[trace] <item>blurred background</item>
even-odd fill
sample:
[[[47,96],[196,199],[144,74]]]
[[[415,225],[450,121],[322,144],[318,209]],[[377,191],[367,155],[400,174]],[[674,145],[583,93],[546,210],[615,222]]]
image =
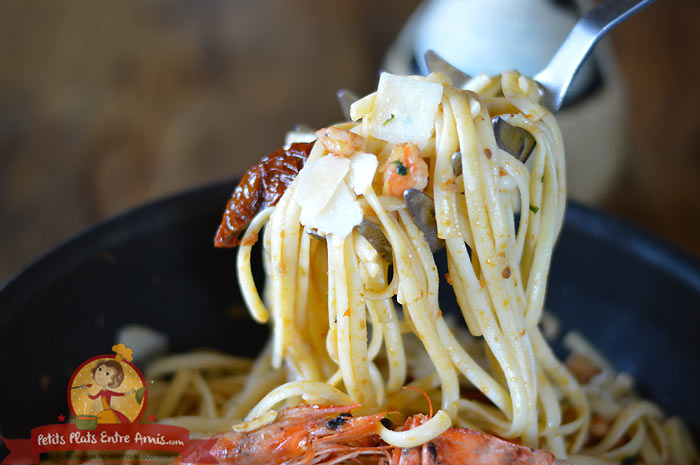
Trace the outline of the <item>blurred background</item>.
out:
[[[255,161],[283,144],[285,132],[300,122],[317,128],[342,119],[334,93],[341,87],[363,94],[372,91],[387,53],[420,2],[416,0],[355,0],[351,2],[262,0],[252,1],[103,1],[32,2],[4,0],[0,8],[0,284],[55,245],[92,224],[143,202],[242,173]],[[660,0],[615,30],[605,46],[619,90],[598,117],[587,116],[602,127],[581,133],[575,143],[601,141],[600,130],[613,127],[620,158],[605,174],[596,161],[569,173],[581,193],[589,184],[595,195],[577,197],[650,230],[700,258],[700,118],[697,113],[700,102],[700,3],[696,0]],[[593,161],[601,149],[590,149]]]

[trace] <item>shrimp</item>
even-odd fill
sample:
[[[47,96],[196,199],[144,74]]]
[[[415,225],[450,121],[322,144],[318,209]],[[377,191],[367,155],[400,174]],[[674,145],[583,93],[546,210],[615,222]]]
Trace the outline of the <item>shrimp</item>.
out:
[[[377,431],[384,414],[369,415],[355,418],[348,412],[359,405],[333,406],[303,405],[288,408],[281,411],[273,422],[256,430],[247,433],[232,431],[218,436],[213,440],[201,443],[215,463],[233,465],[303,464],[307,465],[318,464],[330,465],[362,456],[375,456],[374,463],[387,461],[375,459],[387,455]],[[181,456],[203,457],[202,451],[190,451],[182,452]]]
[[[358,150],[365,141],[363,137],[347,130],[335,127],[327,127],[319,130],[315,133],[321,143],[328,152],[338,156],[348,157]]]
[[[394,448],[391,465],[497,465],[502,464],[525,465],[560,465],[564,462],[553,461],[553,455],[548,452],[512,443],[491,435],[460,427],[452,427],[432,440],[419,446],[407,449]],[[418,426],[429,418],[421,414],[417,414],[407,420],[399,430],[404,431]]]
[[[384,193],[391,196],[402,197],[405,190],[410,189],[416,189],[422,191],[427,186],[428,182],[429,169],[427,163],[423,160],[418,146],[414,143],[403,143],[395,145],[384,167],[383,188]]]
[[[384,413],[354,417],[348,412],[359,405],[334,406],[302,405],[283,409],[272,423],[247,433],[233,431],[199,442],[200,451],[184,450],[180,457],[211,458],[202,462],[231,465],[244,464],[326,465],[346,463],[397,465],[565,465],[564,461],[556,461],[549,452],[515,444],[488,434],[464,428],[452,427],[429,442],[412,448],[398,448],[385,443],[378,434],[380,426],[390,427],[391,423]],[[405,431],[420,425],[430,417],[420,414],[408,418],[396,431]]]

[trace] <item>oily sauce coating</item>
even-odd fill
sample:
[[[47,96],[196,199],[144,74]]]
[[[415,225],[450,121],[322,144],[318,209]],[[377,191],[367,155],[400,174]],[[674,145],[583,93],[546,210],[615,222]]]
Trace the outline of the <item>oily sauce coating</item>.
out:
[[[248,170],[236,188],[227,204],[222,220],[214,240],[214,246],[219,247],[237,247],[240,243],[240,237],[257,213],[270,206],[274,206],[305,164],[314,143],[294,143],[287,149],[282,148],[265,157],[258,163]]]

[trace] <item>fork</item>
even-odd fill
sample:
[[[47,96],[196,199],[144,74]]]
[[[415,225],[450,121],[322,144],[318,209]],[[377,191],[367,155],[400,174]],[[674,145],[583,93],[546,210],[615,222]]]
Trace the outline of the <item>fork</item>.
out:
[[[554,113],[560,108],[575,76],[600,39],[621,22],[655,1],[656,0],[607,0],[586,13],[576,24],[548,64],[533,77],[540,87],[540,103]],[[403,191],[407,209],[426,239],[433,253],[445,246],[443,241],[438,238],[437,227],[432,199],[422,192],[414,189]],[[500,117],[494,117],[492,122],[498,147],[524,162],[528,159],[536,144],[533,136],[523,129],[512,126]],[[463,88],[472,77],[453,66],[433,51],[429,51],[424,55],[429,72],[441,72],[447,75],[456,87]],[[350,91],[341,88],[337,94],[343,112],[348,119],[350,106],[358,97]],[[451,158],[452,167],[456,176],[462,173],[460,152],[456,152]],[[376,248],[381,248],[386,251],[388,240],[380,241],[375,237],[369,241]]]
[[[591,53],[597,42],[613,28],[629,17],[655,1],[656,0],[608,0],[589,11],[578,21],[551,60],[533,79],[540,85],[541,96],[540,103],[554,113],[560,109],[571,84],[582,65]],[[492,121],[497,142],[500,148],[506,151],[525,163],[535,146],[535,141],[530,133],[520,128],[513,127],[499,117],[495,117]],[[442,71],[459,87],[463,87],[472,77],[457,69],[432,50],[425,53],[426,63],[430,72]]]

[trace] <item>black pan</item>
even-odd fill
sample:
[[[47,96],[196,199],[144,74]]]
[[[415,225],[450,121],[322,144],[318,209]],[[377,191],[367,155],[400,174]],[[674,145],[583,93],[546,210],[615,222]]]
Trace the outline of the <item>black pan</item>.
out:
[[[96,226],[41,258],[0,290],[0,378],[3,384],[0,399],[0,434],[9,438],[27,437],[32,427],[55,422],[58,414],[67,414],[66,389],[71,372],[88,357],[110,352],[117,328],[130,323],[144,324],[169,334],[173,351],[184,351],[199,347],[214,347],[230,353],[255,355],[266,337],[266,328],[251,321],[243,309],[235,277],[235,251],[213,248],[212,239],[234,182],[226,182],[205,187],[141,207]],[[569,204],[564,230],[556,249],[546,306],[560,317],[564,331],[576,328],[593,342],[620,368],[636,376],[641,393],[659,402],[668,414],[682,414],[696,434],[700,431],[700,341],[700,266],[696,261],[652,237],[613,218],[575,204]]]

